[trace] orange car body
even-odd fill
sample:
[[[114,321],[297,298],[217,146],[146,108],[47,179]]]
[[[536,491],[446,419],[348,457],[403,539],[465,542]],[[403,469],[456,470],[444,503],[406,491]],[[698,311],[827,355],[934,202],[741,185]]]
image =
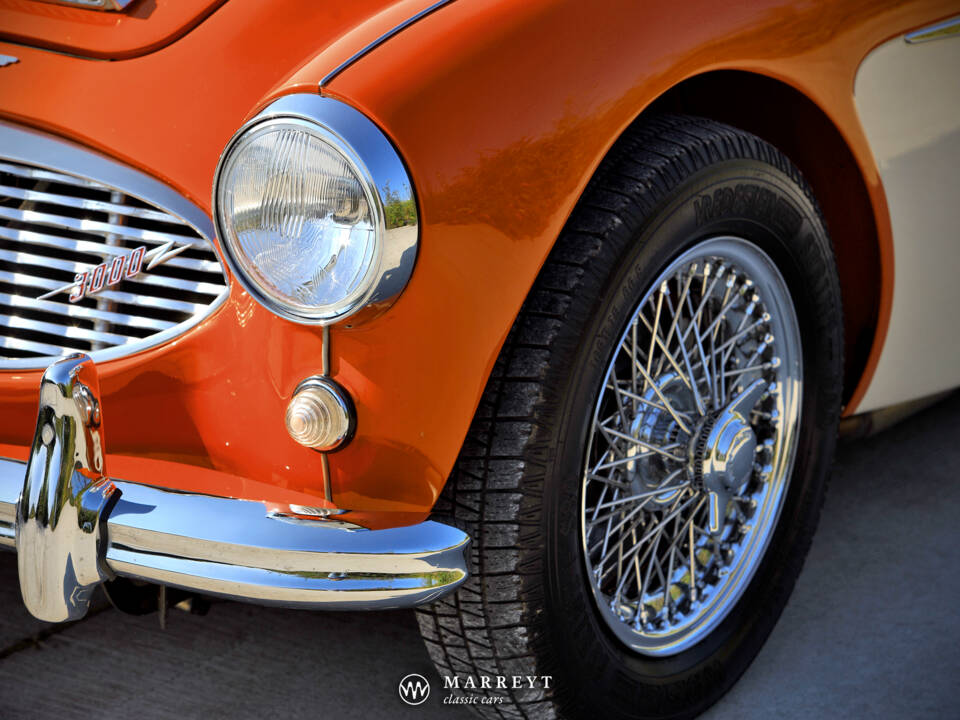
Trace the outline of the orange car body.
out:
[[[848,379],[846,414],[856,412],[883,346],[893,291],[893,243],[884,190],[854,104],[854,78],[860,62],[879,42],[957,12],[952,2],[761,0],[745,3],[538,0],[446,3],[356,60],[320,87],[325,76],[381,35],[428,6],[427,0],[262,3],[165,0],[135,4],[121,17],[23,0],[0,0],[0,54],[15,55],[20,62],[0,69],[0,114],[6,120],[70,139],[147,172],[211,213],[211,186],[220,153],[240,125],[281,94],[323,92],[360,109],[385,131],[409,166],[421,212],[419,253],[410,283],[394,305],[374,320],[331,328],[332,375],[356,400],[358,433],[349,446],[329,455],[333,505],[417,522],[428,515],[457,457],[492,366],[538,271],[594,170],[623,129],[654,103],[668,103],[690,83],[714,89],[720,117],[736,112],[729,88],[750,87],[753,108],[790,101],[792,120],[780,130],[757,111],[754,132],[794,137],[794,158],[819,192],[837,249],[847,313]],[[201,325],[165,345],[100,365],[110,474],[133,482],[282,503],[326,504],[320,454],[293,442],[283,424],[284,411],[298,382],[319,370],[322,331],[275,317],[233,282],[229,299]],[[0,455],[25,459],[34,428],[40,370],[0,372]]]

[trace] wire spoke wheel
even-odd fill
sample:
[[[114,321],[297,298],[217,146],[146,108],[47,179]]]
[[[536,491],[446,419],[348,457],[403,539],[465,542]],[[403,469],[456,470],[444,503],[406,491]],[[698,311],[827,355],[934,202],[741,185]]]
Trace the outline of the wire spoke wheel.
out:
[[[486,717],[673,718],[698,716],[736,682],[771,633],[802,570],[826,491],[843,395],[844,349],[842,301],[831,241],[810,189],[799,171],[775,148],[749,133],[702,118],[666,113],[637,121],[605,158],[551,251],[500,351],[453,473],[434,509],[474,537],[470,576],[459,592],[417,612],[428,650],[443,678],[497,675],[551,676],[551,688],[461,690],[496,697],[470,706]]]
[[[727,615],[753,577],[777,522],[793,466],[800,413],[802,377],[801,343],[793,303],[784,279],[768,255],[752,243],[733,237],[716,237],[702,241],[681,255],[650,285],[613,351],[594,410],[581,483],[581,540],[588,577],[599,612],[620,641],[641,654],[656,656],[678,654],[703,639]]]

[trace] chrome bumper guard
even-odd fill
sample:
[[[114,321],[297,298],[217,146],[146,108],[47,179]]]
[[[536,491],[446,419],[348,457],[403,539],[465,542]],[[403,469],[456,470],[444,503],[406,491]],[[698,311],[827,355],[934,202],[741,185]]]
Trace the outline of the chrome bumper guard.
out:
[[[121,576],[208,594],[265,604],[314,609],[378,609],[414,606],[432,601],[458,588],[466,579],[469,536],[459,529],[432,520],[406,527],[372,530],[323,518],[312,520],[272,514],[259,502],[185,493],[113,479],[106,476],[103,426],[96,366],[86,355],[74,355],[52,364],[42,377],[38,423],[28,464],[0,458],[0,546],[16,548],[22,597],[29,611],[39,619],[54,622],[80,619],[87,611],[94,588],[102,582]]]

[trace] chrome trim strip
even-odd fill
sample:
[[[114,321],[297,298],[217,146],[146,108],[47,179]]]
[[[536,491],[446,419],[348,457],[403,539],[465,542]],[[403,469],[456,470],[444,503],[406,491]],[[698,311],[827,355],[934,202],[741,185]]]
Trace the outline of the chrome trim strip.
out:
[[[84,9],[113,12],[116,11],[123,11],[133,0],[41,0],[41,2],[46,2],[52,4],[64,5]]]
[[[5,122],[0,121],[0,153],[3,159],[63,171],[25,169],[26,176],[83,186],[91,183],[112,188],[168,212],[176,223],[190,226],[216,251],[213,222],[202,210],[164,183],[107,157],[66,140]],[[168,327],[146,338],[92,352],[91,357],[97,362],[104,362],[138,353],[161,345],[181,335],[210,317],[229,297],[229,282],[224,268],[219,267],[225,284],[209,305],[116,291],[103,291],[100,296],[124,303],[191,313],[191,317],[176,325]],[[30,222],[43,222],[50,226],[111,233],[149,243],[160,244],[170,240],[200,242],[197,238],[90,221],[84,221],[29,211],[0,208],[0,216],[19,221],[29,215]],[[0,270],[0,279],[46,290],[54,289],[63,284],[56,281]],[[0,358],[0,371],[45,368],[51,361],[51,357],[39,358]],[[65,248],[64,238],[0,227],[0,234],[9,239],[12,232],[32,234],[22,239]],[[190,264],[199,261],[179,257],[169,260],[170,265],[194,269]],[[77,240],[76,251],[93,250]],[[45,344],[18,340],[18,347],[26,347],[23,342],[50,347]],[[11,166],[0,163],[0,169],[7,171]],[[143,282],[147,276],[141,276],[136,282]]]
[[[441,0],[417,13],[377,38],[336,67],[320,80],[319,86],[321,90],[338,75],[351,65],[401,31],[430,14],[453,1],[454,0]]]
[[[291,514],[271,513],[262,502],[192,494],[110,479],[104,466],[103,429],[106,421],[100,410],[96,367],[86,355],[77,354],[56,362],[45,372],[41,387],[40,417],[28,465],[0,457],[0,547],[16,547],[24,597],[30,611],[42,619],[57,621],[82,617],[90,588],[114,574],[238,600],[311,609],[379,609],[414,606],[434,600],[457,589],[466,579],[470,536],[458,529],[435,521],[372,531],[343,520],[344,514],[325,517],[324,512],[291,506]],[[105,508],[92,515],[83,508]]]
[[[914,32],[908,33],[904,36],[904,40],[909,44],[917,44],[930,41],[960,36],[960,15],[942,22],[922,28]]]

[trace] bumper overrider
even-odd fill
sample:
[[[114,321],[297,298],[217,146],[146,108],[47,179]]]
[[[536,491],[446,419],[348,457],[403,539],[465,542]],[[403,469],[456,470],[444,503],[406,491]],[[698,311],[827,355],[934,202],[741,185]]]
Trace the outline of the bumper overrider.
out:
[[[105,467],[104,424],[96,366],[90,358],[79,353],[57,361],[46,370],[41,383],[38,421],[28,463],[0,458],[0,545],[16,549],[22,597],[29,611],[39,619],[55,622],[80,619],[86,612],[95,586],[119,576],[201,593],[265,604],[314,609],[372,609],[408,607],[430,602],[458,588],[467,579],[468,534],[433,520],[405,527],[371,530],[327,517],[307,519],[270,513],[262,502],[186,493],[109,478]]]

